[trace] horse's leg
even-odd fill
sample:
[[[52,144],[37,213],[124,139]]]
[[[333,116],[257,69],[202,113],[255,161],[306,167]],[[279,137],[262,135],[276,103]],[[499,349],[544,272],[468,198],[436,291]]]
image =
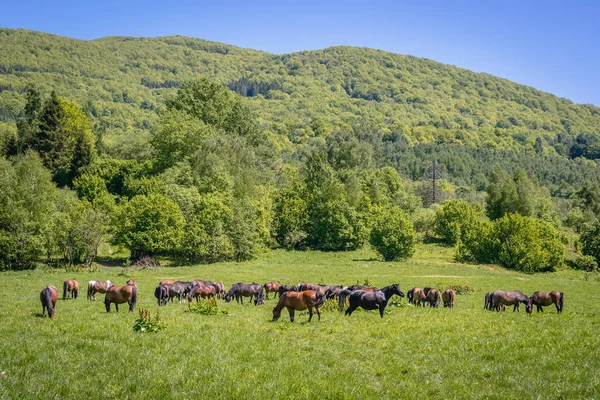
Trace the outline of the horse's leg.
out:
[[[321,314],[319,308],[320,307],[315,307],[318,317],[318,321],[320,321]]]
[[[294,322],[294,313],[295,315],[294,309],[290,308],[292,307],[287,307],[290,317],[290,321],[293,322]]]
[[[118,303],[115,302],[115,308],[118,313]]]
[[[347,316],[351,315],[354,310],[359,306],[355,305],[350,304],[350,305],[346,311],[345,314]]]
[[[313,314],[312,307],[308,307],[309,313],[309,317],[308,322],[310,322],[312,318]]]
[[[383,319],[384,318],[384,314],[385,306],[386,305],[383,304],[379,305],[380,317]]]

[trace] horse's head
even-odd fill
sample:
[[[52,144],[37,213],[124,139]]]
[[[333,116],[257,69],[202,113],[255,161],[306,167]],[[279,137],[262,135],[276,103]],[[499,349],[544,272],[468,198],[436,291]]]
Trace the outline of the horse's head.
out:
[[[529,315],[530,314],[532,313],[533,305],[533,296],[529,298],[528,299],[526,303],[525,302],[526,306],[526,311]]]
[[[126,285],[131,286],[137,287],[137,285],[135,281],[136,280],[134,280],[130,278],[130,279],[127,280]]]
[[[276,306],[273,310],[273,317],[272,321],[274,322],[278,320],[280,317],[281,313],[281,309],[277,309],[277,307]]]
[[[404,297],[405,295],[403,291],[402,291],[398,283],[393,285],[394,290],[394,294],[399,295],[397,296]]]

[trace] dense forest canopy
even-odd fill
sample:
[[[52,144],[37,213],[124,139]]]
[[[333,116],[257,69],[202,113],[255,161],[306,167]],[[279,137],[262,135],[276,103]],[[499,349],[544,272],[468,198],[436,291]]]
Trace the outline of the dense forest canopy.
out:
[[[523,85],[428,60],[369,49],[341,47],[283,55],[276,55],[186,37],[140,38],[115,37],[83,41],[23,30],[0,29],[0,250],[0,268],[27,268],[41,259],[58,263],[93,262],[100,240],[129,249],[132,258],[162,255],[185,262],[243,261],[271,247],[333,251],[356,249],[368,243],[388,261],[410,257],[418,240],[436,240],[457,248],[457,259],[493,263],[528,272],[550,271],[563,264],[565,243],[577,254],[582,249],[577,239],[570,240],[563,230],[586,231],[600,216],[600,109],[590,105],[579,105]],[[599,259],[591,237],[585,241],[583,251]]]

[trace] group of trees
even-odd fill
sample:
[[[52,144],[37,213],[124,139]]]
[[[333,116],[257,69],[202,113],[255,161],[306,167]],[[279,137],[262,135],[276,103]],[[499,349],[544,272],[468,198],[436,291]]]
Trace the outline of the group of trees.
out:
[[[124,159],[101,153],[103,145],[102,129],[92,128],[89,111],[53,92],[47,96],[30,86],[26,105],[14,131],[5,140],[0,165],[0,268],[28,268],[41,258],[62,263],[92,262],[102,239],[129,249],[133,259],[146,255],[164,255],[186,262],[244,261],[271,247],[340,251],[356,249],[368,243],[388,261],[411,257],[419,238],[433,238],[456,247],[457,259],[491,263],[526,272],[549,271],[564,263],[564,236],[558,232],[561,226],[588,227],[600,212],[600,186],[592,182],[577,189],[561,208],[539,181],[518,167],[509,173],[498,167],[480,179],[481,187],[454,184],[447,175],[462,168],[449,158],[426,172],[423,166],[412,165],[414,175],[398,172],[406,162],[390,149],[409,149],[419,162],[435,153],[433,146],[428,149],[408,145],[404,136],[391,136],[370,125],[357,125],[351,130],[334,130],[310,140],[301,148],[282,147],[258,121],[246,100],[217,83],[204,78],[180,84],[176,95],[168,100],[148,140],[151,157]],[[582,235],[584,252],[596,246]],[[327,131],[327,127],[315,122],[313,128]]]

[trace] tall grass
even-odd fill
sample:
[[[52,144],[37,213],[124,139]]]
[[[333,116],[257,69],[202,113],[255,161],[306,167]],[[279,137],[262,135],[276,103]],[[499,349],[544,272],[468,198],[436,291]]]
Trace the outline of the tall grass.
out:
[[[595,279],[584,280],[581,272],[565,271],[549,274],[525,275],[490,266],[452,263],[452,249],[422,245],[412,260],[402,263],[378,262],[369,251],[338,253],[272,251],[251,262],[127,271],[124,277],[122,268],[103,268],[95,272],[66,272],[60,269],[0,273],[0,398],[8,398],[276,398],[337,399],[376,398],[598,398],[600,394],[600,283]],[[226,283],[277,280],[287,283],[302,281],[349,284],[367,280],[379,287],[398,282],[405,292],[413,286],[469,285],[476,293],[458,296],[453,309],[416,308],[401,300],[402,307],[392,307],[382,320],[376,312],[357,312],[346,318],[333,307],[325,307],[321,322],[307,323],[308,313],[300,313],[292,324],[284,310],[278,323],[270,322],[276,299],[267,301],[267,306],[218,302],[218,309],[227,312],[211,315],[187,312],[188,304],[170,303],[159,313],[167,328],[154,334],[140,334],[132,331],[139,312],[105,312],[101,294],[96,302],[80,299],[57,302],[56,320],[42,319],[39,292],[47,284],[61,286],[63,279],[76,278],[84,289],[90,279],[109,279],[122,286],[129,275],[138,282],[138,305],[154,312],[158,309],[153,293],[159,279],[214,279]],[[559,316],[551,306],[542,314],[519,312],[494,313],[483,310],[483,294],[491,289],[520,290],[530,295],[535,290],[559,290],[565,293],[565,312]]]

